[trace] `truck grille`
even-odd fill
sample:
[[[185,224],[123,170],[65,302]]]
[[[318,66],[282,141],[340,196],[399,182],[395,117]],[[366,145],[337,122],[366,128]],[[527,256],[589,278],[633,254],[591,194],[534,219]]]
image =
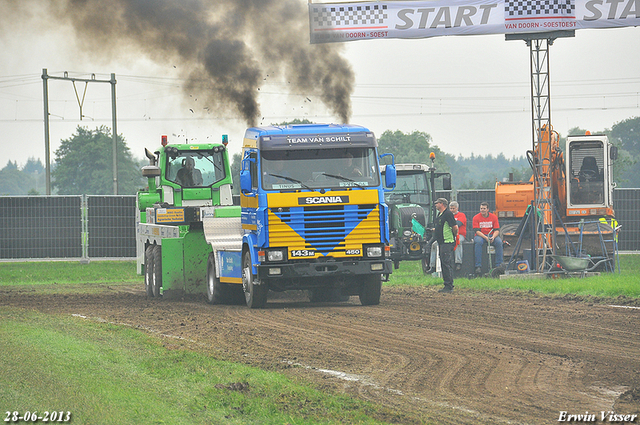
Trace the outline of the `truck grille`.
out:
[[[350,240],[356,241],[361,248],[361,243],[380,243],[380,221],[379,211],[373,203],[366,205],[344,205],[293,207],[287,209],[270,211],[280,219],[280,223],[269,223],[269,238],[271,246],[285,245],[292,248],[291,230],[304,240],[304,245],[298,248],[313,249],[325,254],[331,251],[343,251],[349,248]]]

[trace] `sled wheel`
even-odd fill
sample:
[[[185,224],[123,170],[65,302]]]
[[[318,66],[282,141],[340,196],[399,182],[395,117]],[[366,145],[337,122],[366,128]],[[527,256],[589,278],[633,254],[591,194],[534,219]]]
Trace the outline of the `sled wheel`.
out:
[[[153,251],[154,245],[148,245],[145,251],[145,290],[146,296],[150,298],[154,296],[152,287],[153,275]]]
[[[162,265],[161,248],[159,245],[155,245],[153,248],[152,274],[151,285],[152,292],[154,297],[160,297],[160,290],[162,286]]]

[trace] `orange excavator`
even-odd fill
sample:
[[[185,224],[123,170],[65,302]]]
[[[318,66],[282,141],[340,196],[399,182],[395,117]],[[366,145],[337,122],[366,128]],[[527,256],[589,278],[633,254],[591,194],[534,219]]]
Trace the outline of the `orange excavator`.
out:
[[[613,270],[613,256],[618,228],[613,207],[613,162],[617,157],[617,148],[610,143],[606,135],[589,133],[567,137],[565,153],[559,147],[559,137],[552,127],[543,126],[536,148],[526,153],[534,174],[528,182],[509,181],[496,183],[495,190],[496,213],[500,219],[502,237],[506,242],[505,255],[521,255],[515,251],[522,247],[548,251],[550,259],[553,254],[593,257],[592,265],[601,269],[609,267]],[[525,231],[524,221],[536,223],[535,232]],[[537,208],[544,197],[548,197],[549,209]],[[530,211],[537,211],[537,220],[526,220]],[[534,187],[537,181],[539,188]]]

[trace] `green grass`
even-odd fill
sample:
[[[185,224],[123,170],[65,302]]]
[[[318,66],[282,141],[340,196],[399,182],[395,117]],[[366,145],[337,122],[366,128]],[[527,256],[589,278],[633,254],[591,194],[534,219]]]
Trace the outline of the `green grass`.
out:
[[[78,262],[12,262],[0,263],[0,285],[33,284],[47,284],[56,283],[60,284],[69,283],[128,283],[143,282],[143,277],[136,274],[136,266],[135,261],[93,261],[88,264],[82,264]]]
[[[458,288],[469,288],[481,290],[506,290],[531,291],[544,294],[592,296],[597,297],[621,297],[640,298],[640,255],[620,255],[621,273],[603,273],[599,276],[592,276],[584,278],[571,277],[567,278],[525,280],[517,279],[503,279],[481,278],[469,279],[465,278],[455,279],[454,285]],[[409,286],[442,285],[442,279],[430,276],[424,276],[419,262],[401,262],[399,269],[394,271],[387,284],[393,286]]]
[[[193,350],[165,348],[159,339],[130,328],[103,323],[90,322],[76,317],[51,315],[3,307],[0,311],[0,404],[2,412],[67,411],[72,413],[73,424],[202,424],[218,423],[235,424],[328,424],[337,423],[380,424],[387,418],[394,421],[401,417],[376,406],[343,395],[327,394],[277,373],[223,361]]]

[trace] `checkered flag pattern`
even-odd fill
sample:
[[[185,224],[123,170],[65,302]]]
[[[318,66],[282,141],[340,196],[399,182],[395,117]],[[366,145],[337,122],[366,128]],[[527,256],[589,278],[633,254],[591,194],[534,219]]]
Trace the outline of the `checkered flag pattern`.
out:
[[[575,16],[575,0],[506,0],[505,5],[505,14],[507,18],[520,17],[524,18],[528,17]]]
[[[387,17],[387,5],[368,5],[366,6],[328,6],[313,8],[313,22],[318,28],[325,27],[330,28],[344,26],[382,24]]]

